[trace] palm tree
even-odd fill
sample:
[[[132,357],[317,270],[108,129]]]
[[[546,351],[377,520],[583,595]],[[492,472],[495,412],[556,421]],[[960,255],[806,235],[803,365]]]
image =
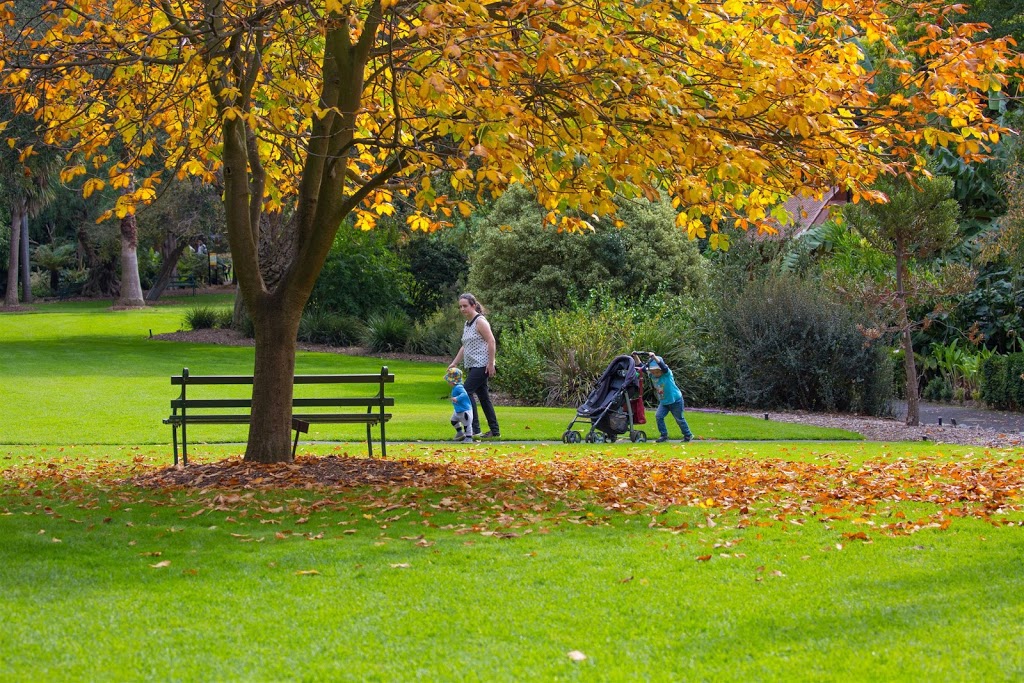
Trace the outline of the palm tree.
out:
[[[8,277],[4,305],[9,307],[18,306],[18,286],[19,264],[22,277],[23,302],[31,303],[31,288],[28,265],[28,219],[37,213],[51,199],[50,179],[56,173],[60,163],[60,156],[54,148],[46,146],[40,139],[37,144],[23,148],[0,145],[0,201],[10,207],[11,223],[11,232]],[[35,124],[31,118],[21,115],[10,118],[10,101],[0,99],[0,120],[10,120],[8,130],[23,129],[25,135],[29,137]]]

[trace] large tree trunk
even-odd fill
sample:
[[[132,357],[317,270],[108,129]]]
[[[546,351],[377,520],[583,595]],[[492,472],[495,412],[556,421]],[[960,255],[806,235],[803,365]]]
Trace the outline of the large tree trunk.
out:
[[[253,312],[255,335],[255,358],[250,429],[245,456],[245,461],[266,463],[291,461],[291,419],[297,331],[302,307],[286,306],[275,297],[267,297],[259,310]]]
[[[237,331],[242,331],[247,313],[245,308],[244,299],[239,288],[236,285],[235,297],[232,314],[232,328]]]
[[[252,409],[245,461],[278,462],[290,460],[292,400],[297,330],[301,314],[324,263],[341,221],[373,191],[401,169],[405,161],[399,154],[386,167],[352,192],[346,192],[346,165],[355,129],[355,112],[360,110],[364,70],[370,56],[374,36],[383,15],[373,10],[363,27],[363,38],[353,45],[349,28],[343,23],[327,30],[322,68],[324,73],[321,100],[334,109],[324,117],[314,117],[292,216],[287,217],[288,227],[273,239],[274,227],[262,219],[266,176],[259,155],[257,136],[246,125],[245,117],[225,115],[233,100],[217,98],[222,111],[224,200],[228,237],[241,292],[254,324],[256,349]],[[271,239],[264,240],[263,225],[270,227]],[[258,59],[246,68],[259,69]],[[275,242],[271,255],[264,248]],[[257,74],[254,70],[249,73],[254,82]]]
[[[145,307],[139,272],[137,250],[138,242],[138,228],[135,214],[128,214],[120,221],[121,260],[121,277],[120,294],[118,305],[126,307]],[[130,185],[126,192],[132,190]]]
[[[906,295],[904,287],[905,271],[905,254],[902,249],[902,245],[898,245],[896,252],[896,294],[901,330],[906,380],[906,395],[907,407],[906,424],[911,427],[920,425],[919,406],[918,380],[912,342],[912,331],[907,308]]]
[[[19,304],[18,296],[19,264],[21,229],[21,217],[24,210],[24,205],[20,200],[14,202],[11,207],[11,231],[8,273],[5,297],[5,307],[15,307]]]
[[[33,303],[33,298],[31,284],[31,278],[29,248],[29,239],[28,210],[27,204],[21,214],[21,224],[20,228],[21,234],[20,246],[21,260],[21,268],[22,298],[24,303]]]

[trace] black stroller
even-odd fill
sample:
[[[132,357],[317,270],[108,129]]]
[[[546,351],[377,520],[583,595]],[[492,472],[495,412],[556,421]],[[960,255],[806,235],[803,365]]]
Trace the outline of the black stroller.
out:
[[[635,425],[645,423],[642,400],[642,386],[639,373],[632,357],[628,355],[616,356],[605,370],[583,404],[577,409],[577,413],[562,436],[563,443],[578,443],[582,441],[589,443],[614,442],[620,434],[628,433],[631,442],[647,442],[647,436],[644,431],[635,429]],[[582,432],[572,429],[577,421],[591,424],[585,438]]]

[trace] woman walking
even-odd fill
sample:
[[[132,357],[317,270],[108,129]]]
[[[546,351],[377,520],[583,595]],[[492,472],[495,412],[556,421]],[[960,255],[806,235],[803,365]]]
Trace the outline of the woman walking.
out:
[[[478,434],[482,438],[500,438],[500,428],[488,392],[488,378],[495,374],[495,364],[496,342],[489,324],[484,316],[485,310],[472,293],[463,293],[458,300],[460,312],[466,320],[462,337],[462,345],[449,368],[453,368],[463,361],[465,368],[465,376],[464,387],[470,397],[472,404],[472,434]],[[476,402],[478,399],[490,430],[481,434]]]

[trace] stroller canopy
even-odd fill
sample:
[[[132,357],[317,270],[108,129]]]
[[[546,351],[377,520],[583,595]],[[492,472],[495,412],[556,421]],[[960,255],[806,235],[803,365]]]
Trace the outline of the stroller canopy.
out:
[[[600,377],[595,386],[585,401],[577,410],[577,414],[584,417],[599,415],[625,391],[629,389],[636,389],[638,385],[638,375],[633,358],[627,355],[622,355],[614,358]]]

